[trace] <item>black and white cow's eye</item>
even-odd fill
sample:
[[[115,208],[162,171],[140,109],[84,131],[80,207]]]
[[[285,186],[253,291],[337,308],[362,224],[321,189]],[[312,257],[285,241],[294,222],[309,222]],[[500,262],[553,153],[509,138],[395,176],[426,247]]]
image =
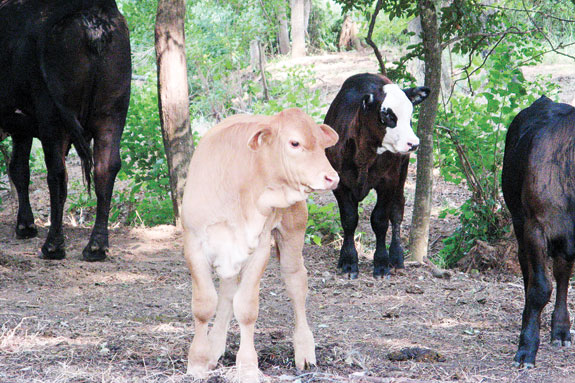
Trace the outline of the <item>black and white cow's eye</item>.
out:
[[[300,143],[297,141],[292,140],[291,142],[290,140],[290,144],[292,148],[298,148],[300,147]]]
[[[386,127],[393,128],[397,126],[397,117],[393,111],[389,108],[382,108],[380,115],[381,121]]]

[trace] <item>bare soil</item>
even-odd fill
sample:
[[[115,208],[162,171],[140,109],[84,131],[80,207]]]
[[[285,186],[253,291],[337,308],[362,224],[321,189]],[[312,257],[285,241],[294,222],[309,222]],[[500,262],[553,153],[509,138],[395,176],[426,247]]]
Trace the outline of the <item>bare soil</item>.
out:
[[[262,373],[273,382],[575,382],[574,349],[554,348],[549,343],[551,304],[545,310],[542,322],[542,341],[535,369],[527,370],[511,367],[517,345],[523,301],[522,279],[514,272],[513,240],[501,245],[484,244],[481,251],[494,257],[504,254],[510,267],[482,273],[451,270],[448,278],[435,277],[430,266],[409,264],[386,280],[376,280],[371,277],[370,253],[373,248],[373,237],[369,223],[370,206],[366,206],[360,218],[360,231],[365,232],[359,278],[352,281],[335,273],[338,242],[322,246],[306,245],[304,255],[309,273],[308,315],[316,339],[318,366],[310,371],[297,371],[294,367],[291,341],[292,313],[279,273],[278,261],[271,260],[262,282],[256,342]],[[0,382],[188,382],[192,379],[185,376],[187,351],[193,335],[193,319],[191,313],[191,280],[182,256],[181,234],[174,227],[134,228],[115,225],[110,234],[111,257],[103,263],[86,263],[79,259],[91,230],[67,216],[66,229],[68,257],[62,261],[42,261],[36,256],[47,234],[48,197],[43,175],[36,175],[31,193],[40,233],[38,239],[18,240],[14,238],[15,202],[5,193],[0,212]],[[370,55],[344,53],[308,59],[321,76],[320,84],[328,100],[348,74],[374,70],[378,67]],[[438,219],[438,212],[446,206],[459,206],[468,196],[464,188],[444,182],[437,176],[433,203],[431,253],[438,251],[444,238],[458,225],[453,217]],[[238,324],[232,322],[227,351],[209,382],[224,382],[233,363],[239,342]],[[407,200],[402,243],[407,243],[415,183],[412,168],[406,187]],[[422,358],[398,361],[397,352],[408,347],[424,348],[433,351]],[[572,86],[575,71],[571,71],[564,81]],[[334,201],[330,194],[319,197],[322,202]],[[573,312],[575,302],[570,297],[569,308]],[[348,62],[347,66],[337,67],[336,62]]]

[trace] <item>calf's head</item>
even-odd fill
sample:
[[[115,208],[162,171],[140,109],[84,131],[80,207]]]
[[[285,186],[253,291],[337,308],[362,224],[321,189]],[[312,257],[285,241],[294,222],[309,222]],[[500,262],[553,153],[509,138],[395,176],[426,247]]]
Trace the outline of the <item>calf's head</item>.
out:
[[[419,139],[412,130],[411,121],[414,106],[420,103],[428,97],[430,89],[426,87],[419,87],[404,89],[403,90],[395,84],[390,83],[383,86],[381,90],[363,96],[360,114],[368,121],[361,124],[371,129],[377,129],[376,136],[380,136],[382,128],[384,135],[380,146],[377,150],[378,154],[388,151],[403,154],[415,151],[419,145]]]
[[[265,171],[276,183],[302,192],[309,193],[313,191],[332,190],[338,186],[339,176],[329,163],[325,154],[325,148],[335,145],[338,140],[338,134],[326,124],[317,125],[312,118],[297,108],[285,110],[274,116],[265,124],[261,124],[258,129],[249,139],[248,146],[253,151],[259,152],[260,163],[265,167]]]

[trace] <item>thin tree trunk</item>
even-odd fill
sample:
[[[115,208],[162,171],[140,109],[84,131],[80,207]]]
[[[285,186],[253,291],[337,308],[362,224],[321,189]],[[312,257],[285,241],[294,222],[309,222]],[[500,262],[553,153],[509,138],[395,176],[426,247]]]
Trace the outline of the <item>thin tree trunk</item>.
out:
[[[190,126],[187,73],[185,50],[184,21],[185,17],[185,0],[159,0],[157,10],[155,30],[155,42],[157,66],[159,111],[163,138],[169,171],[171,194],[176,225],[180,227],[180,206],[189,162],[193,152],[193,145],[192,134]]]
[[[427,255],[428,249],[430,216],[431,210],[432,193],[433,147],[433,138],[434,126],[438,108],[439,94],[441,87],[441,49],[437,11],[437,1],[429,0],[418,0],[418,8],[421,20],[425,67],[425,85],[432,89],[429,97],[421,106],[417,133],[420,139],[420,146],[417,156],[417,175],[414,208],[410,233],[410,242],[411,258],[421,263]]]
[[[290,50],[290,46],[288,26],[285,4],[281,4],[278,11],[279,29],[278,37],[279,43],[279,48],[280,54],[284,55],[288,54]]]
[[[291,26],[292,48],[292,57],[302,57],[306,55],[305,39],[305,35],[304,0],[292,0],[291,13]]]

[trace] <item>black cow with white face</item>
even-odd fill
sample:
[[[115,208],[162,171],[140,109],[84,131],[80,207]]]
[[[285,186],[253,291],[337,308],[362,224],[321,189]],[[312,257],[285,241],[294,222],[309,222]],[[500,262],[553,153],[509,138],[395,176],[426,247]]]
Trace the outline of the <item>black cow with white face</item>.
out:
[[[62,225],[63,209],[67,194],[67,178],[65,158],[72,144],[80,156],[88,188],[90,188],[92,168],[97,200],[96,221],[88,244],[83,252],[83,259],[90,261],[104,260],[108,247],[108,216],[115,177],[121,166],[119,147],[129,102],[131,73],[130,45],[127,25],[113,0],[1,0],[0,6],[0,128],[12,136],[13,148],[9,171],[18,193],[19,204],[16,227],[17,238],[30,238],[38,234],[29,200],[28,188],[30,179],[29,161],[32,139],[38,137],[43,147],[48,175],[51,209],[51,225],[40,256],[47,259],[62,259],[65,255]]]
[[[365,73],[352,76],[345,81],[329,109],[324,122],[332,127],[339,135],[339,140],[336,145],[326,150],[327,156],[335,170],[339,173],[340,182],[334,194],[338,202],[344,235],[338,266],[342,273],[348,274],[352,279],[358,276],[358,257],[354,241],[354,235],[358,222],[358,205],[367,195],[372,188],[377,191],[377,202],[371,214],[371,224],[376,236],[376,250],[374,256],[374,277],[381,277],[389,274],[392,267],[403,268],[403,252],[400,241],[400,231],[405,201],[403,193],[409,161],[409,154],[415,151],[419,144],[419,140],[412,130],[411,121],[414,106],[426,99],[430,92],[429,88],[421,87],[402,89],[382,75]],[[389,221],[392,225],[392,232],[389,254],[385,243]]]

